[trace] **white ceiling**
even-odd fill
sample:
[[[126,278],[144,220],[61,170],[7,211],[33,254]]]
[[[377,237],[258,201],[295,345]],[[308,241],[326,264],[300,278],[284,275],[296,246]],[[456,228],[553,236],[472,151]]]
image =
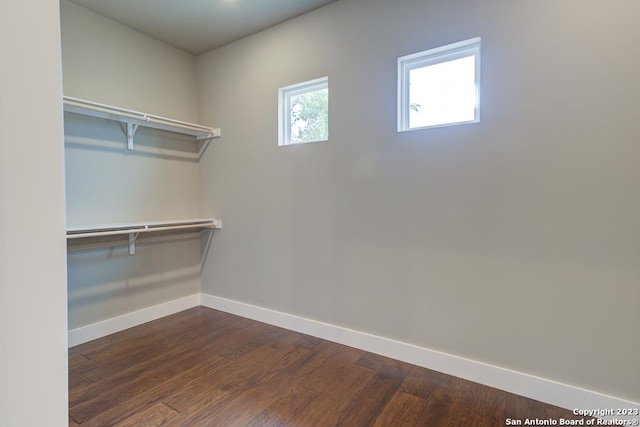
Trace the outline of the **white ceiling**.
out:
[[[97,13],[190,53],[197,54],[203,53],[267,28],[330,3],[337,0],[107,0],[71,0],[77,4]]]

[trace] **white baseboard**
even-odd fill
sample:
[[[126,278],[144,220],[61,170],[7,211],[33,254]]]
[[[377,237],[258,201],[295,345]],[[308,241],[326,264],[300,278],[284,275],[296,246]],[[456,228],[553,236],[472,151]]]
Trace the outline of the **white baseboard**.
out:
[[[71,347],[117,332],[154,320],[200,305],[200,294],[196,294],[150,307],[75,329],[68,331],[68,346]]]
[[[633,402],[550,380],[452,355],[378,336],[248,304],[205,294],[201,294],[200,302],[204,306],[248,318],[360,349],[499,389],[512,393],[571,410],[634,408],[640,409],[640,403]],[[615,415],[599,417],[605,419],[638,420],[638,416],[627,417]]]

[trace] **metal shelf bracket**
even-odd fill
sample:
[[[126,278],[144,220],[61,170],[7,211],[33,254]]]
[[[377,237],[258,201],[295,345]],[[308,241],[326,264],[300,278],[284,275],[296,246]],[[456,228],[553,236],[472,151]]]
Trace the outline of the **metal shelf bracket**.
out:
[[[126,125],[125,133],[127,138],[127,149],[129,150],[133,150],[134,148],[134,136],[137,130],[139,125],[131,122],[127,122]]]
[[[139,235],[139,233],[131,233],[128,235],[129,243],[128,241],[129,252],[128,252],[130,256],[135,255],[135,242]]]

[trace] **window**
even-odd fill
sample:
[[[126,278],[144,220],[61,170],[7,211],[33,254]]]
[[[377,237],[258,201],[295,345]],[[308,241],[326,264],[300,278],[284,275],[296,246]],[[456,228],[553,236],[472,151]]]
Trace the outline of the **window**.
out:
[[[285,87],[279,89],[279,146],[321,141],[328,141],[328,76],[310,81]]]
[[[398,132],[440,126],[478,122],[479,118],[480,47],[480,37],[398,58]]]

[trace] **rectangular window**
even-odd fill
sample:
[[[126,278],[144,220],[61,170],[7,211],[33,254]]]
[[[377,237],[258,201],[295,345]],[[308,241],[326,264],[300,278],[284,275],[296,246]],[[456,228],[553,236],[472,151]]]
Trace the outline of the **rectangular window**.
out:
[[[310,81],[285,87],[279,89],[279,146],[321,141],[328,140],[329,125],[328,108],[328,76]]]
[[[480,37],[405,56],[398,59],[398,132],[404,131],[457,124],[479,122],[480,45]]]

